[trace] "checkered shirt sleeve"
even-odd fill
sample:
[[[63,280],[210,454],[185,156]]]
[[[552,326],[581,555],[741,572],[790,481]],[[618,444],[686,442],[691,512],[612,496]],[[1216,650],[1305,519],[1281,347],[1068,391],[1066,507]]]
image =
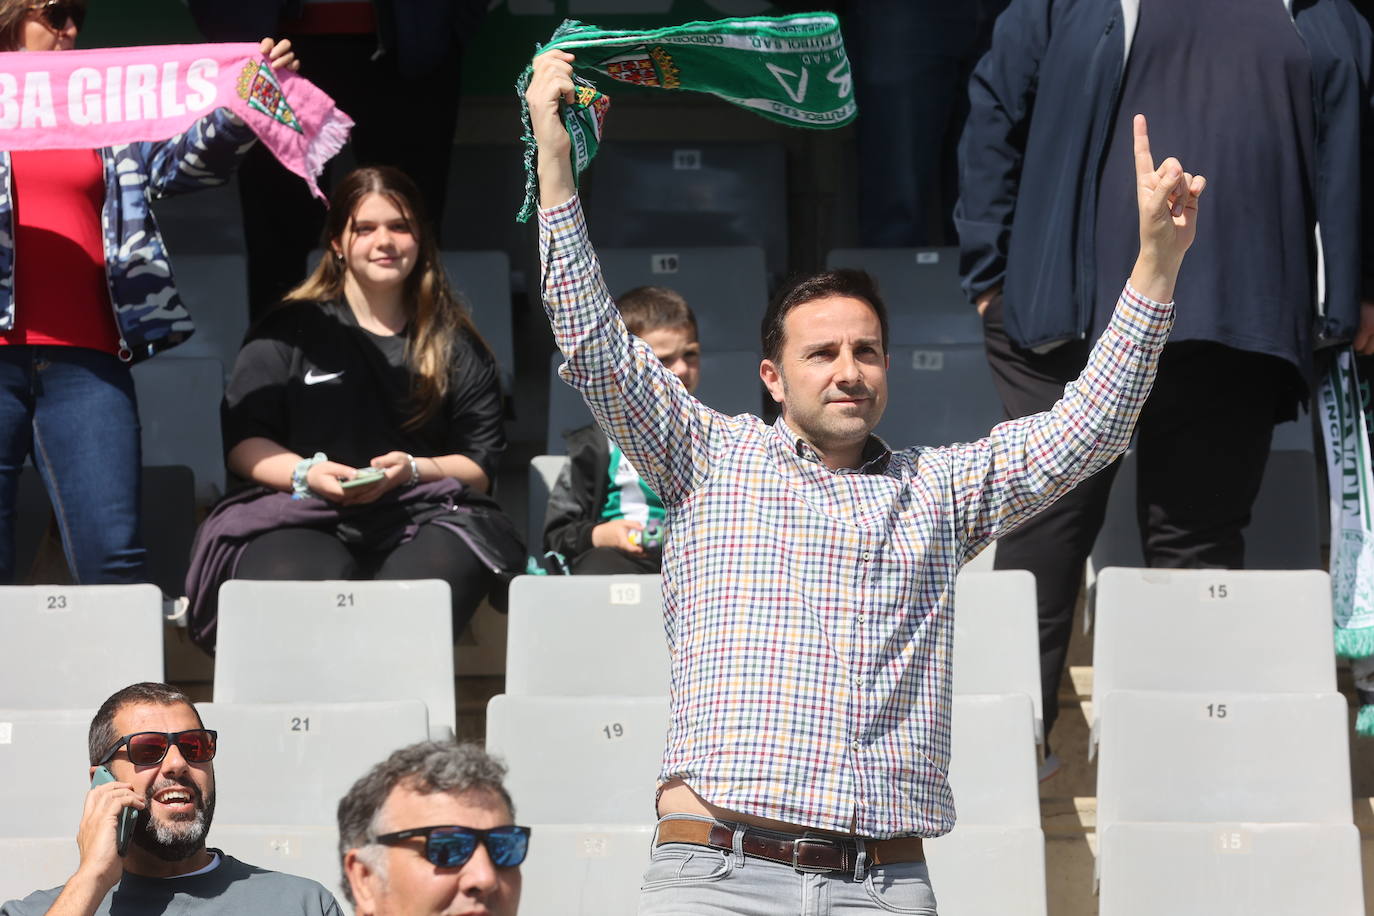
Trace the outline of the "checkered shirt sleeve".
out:
[[[957,531],[964,543],[963,556],[969,558],[1124,453],[1156,373],[1159,352],[1173,323],[1173,306],[1146,298],[1126,284],[1111,322],[1096,344],[1079,378],[1066,386],[1064,395],[1050,410],[999,424],[981,441],[944,449],[952,465],[957,515]]]
[[[731,420],[709,409],[687,392],[679,379],[660,362],[646,342],[628,332],[602,277],[600,266],[587,235],[585,219],[577,196],[563,205],[539,211],[543,300],[558,346],[566,358],[559,376],[580,391],[598,424],[619,446],[645,481],[667,507],[680,502],[709,475],[714,450],[720,448]]]

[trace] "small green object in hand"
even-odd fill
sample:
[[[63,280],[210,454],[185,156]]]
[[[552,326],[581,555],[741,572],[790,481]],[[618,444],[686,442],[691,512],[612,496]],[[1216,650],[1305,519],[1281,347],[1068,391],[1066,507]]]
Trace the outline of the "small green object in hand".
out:
[[[368,485],[378,482],[385,477],[385,472],[381,469],[373,467],[357,468],[357,476],[350,480],[341,481],[341,487],[345,490]]]

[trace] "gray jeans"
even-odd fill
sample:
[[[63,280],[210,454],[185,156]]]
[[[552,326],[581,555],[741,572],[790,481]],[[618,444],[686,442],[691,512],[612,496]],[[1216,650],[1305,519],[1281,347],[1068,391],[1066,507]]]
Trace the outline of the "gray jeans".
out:
[[[854,873],[802,873],[787,865],[743,855],[739,850],[742,828],[736,828],[734,853],[691,844],[671,843],[653,847],[641,888],[639,916],[718,916],[725,913],[740,916],[847,916],[862,913],[890,913],[937,916],[936,903],[925,862],[903,863],[857,868]],[[685,815],[669,815],[670,819],[689,817]]]

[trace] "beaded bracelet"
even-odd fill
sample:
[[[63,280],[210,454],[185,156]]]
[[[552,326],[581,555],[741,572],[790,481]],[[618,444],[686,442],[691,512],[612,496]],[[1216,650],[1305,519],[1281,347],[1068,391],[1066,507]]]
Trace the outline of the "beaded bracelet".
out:
[[[410,477],[407,486],[412,487],[416,485],[420,482],[420,473],[417,461],[413,455],[406,453],[406,458],[409,464],[410,470]]]

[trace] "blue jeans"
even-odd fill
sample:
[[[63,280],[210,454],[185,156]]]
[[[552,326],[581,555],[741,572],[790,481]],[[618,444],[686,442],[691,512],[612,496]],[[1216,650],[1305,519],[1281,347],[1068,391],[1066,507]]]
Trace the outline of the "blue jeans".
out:
[[[30,454],[49,495],[69,565],[78,584],[118,584],[144,581],[144,553],[139,526],[141,463],[140,432],[133,381],[128,369],[115,356],[84,348],[47,346],[4,346],[0,348],[0,584],[15,582],[15,532],[17,496],[20,473]]]
[[[851,916],[863,913],[889,913],[934,916],[938,913],[925,862],[916,862],[864,867],[859,873],[802,873],[787,865],[693,844],[667,843],[654,846],[641,888],[639,916],[715,916],[726,912],[735,916]],[[738,851],[741,828],[736,828],[735,846]],[[671,818],[691,818],[687,815],[667,816]]]

